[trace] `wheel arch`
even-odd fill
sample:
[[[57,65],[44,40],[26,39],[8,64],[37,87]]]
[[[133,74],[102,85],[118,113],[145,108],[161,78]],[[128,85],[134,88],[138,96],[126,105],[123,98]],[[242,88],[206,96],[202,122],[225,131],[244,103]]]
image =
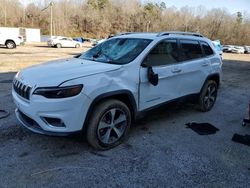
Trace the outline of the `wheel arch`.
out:
[[[5,44],[6,46],[8,42],[13,42],[15,45],[16,47],[16,45],[15,41],[11,39],[7,39],[5,42]]]
[[[127,105],[130,110],[131,114],[131,118],[133,122],[134,121],[136,117],[137,113],[137,105],[134,96],[131,91],[127,90],[117,90],[119,91],[114,91],[102,94],[96,97],[92,102],[88,110],[85,120],[84,119],[83,129],[86,129],[91,115],[96,105],[97,105],[106,100],[111,99],[116,99],[122,102]]]
[[[200,91],[201,93],[203,86],[204,88],[205,83],[209,80],[214,80],[217,84],[218,88],[220,85],[220,75],[217,73],[213,74],[212,74],[208,76],[203,84],[203,85]]]

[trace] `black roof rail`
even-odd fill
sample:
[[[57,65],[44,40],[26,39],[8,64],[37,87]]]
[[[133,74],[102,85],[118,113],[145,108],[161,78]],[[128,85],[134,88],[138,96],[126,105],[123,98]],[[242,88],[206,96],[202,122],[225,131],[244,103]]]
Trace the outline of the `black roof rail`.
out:
[[[139,33],[137,32],[124,32],[120,33],[114,36],[119,36],[132,34]]]
[[[157,38],[158,37],[166,35],[170,35],[172,34],[179,35],[185,35],[192,36],[201,37],[205,37],[199,33],[192,32],[188,32],[174,31],[169,31],[167,32],[161,32],[157,34]]]
[[[156,34],[154,33],[150,32],[152,33],[148,32],[121,32],[123,33],[119,33],[114,36],[119,36],[133,34]]]

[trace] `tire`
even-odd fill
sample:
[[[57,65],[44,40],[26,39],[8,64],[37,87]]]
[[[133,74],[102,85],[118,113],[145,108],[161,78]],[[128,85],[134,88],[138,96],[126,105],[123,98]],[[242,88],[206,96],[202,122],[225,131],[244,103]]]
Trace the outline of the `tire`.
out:
[[[216,101],[217,95],[218,87],[217,83],[213,80],[208,80],[204,85],[201,92],[199,96],[199,108],[202,112],[206,112],[211,110],[214,105]]]
[[[16,46],[15,42],[11,41],[6,41],[6,44],[5,44],[8,49],[12,49],[16,48]]]
[[[122,142],[126,137],[129,131],[131,123],[131,113],[128,107],[122,102],[118,100],[107,100],[100,104],[95,107],[89,122],[86,134],[87,142],[94,148],[100,150],[106,150],[114,147],[122,143]]]
[[[63,46],[59,43],[57,44],[56,45],[57,48],[61,48]]]
[[[76,44],[75,47],[76,48],[80,48],[80,44]]]

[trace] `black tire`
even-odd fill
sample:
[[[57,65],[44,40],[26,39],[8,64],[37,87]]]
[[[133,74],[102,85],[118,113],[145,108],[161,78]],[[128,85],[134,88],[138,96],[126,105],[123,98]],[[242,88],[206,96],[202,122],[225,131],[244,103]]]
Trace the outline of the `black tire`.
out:
[[[16,48],[16,46],[15,42],[14,42],[10,40],[8,40],[8,42],[7,40],[5,44],[8,49],[12,49]]]
[[[126,137],[129,131],[131,123],[131,113],[128,107],[122,102],[118,100],[108,100],[103,102],[96,106],[89,121],[87,130],[86,135],[87,140],[90,145],[96,149],[101,150],[106,150],[114,147],[120,144]],[[119,121],[116,125],[115,121]],[[119,137],[118,135],[119,132]]]
[[[57,44],[56,45],[57,48],[61,48],[63,46],[59,43]]]
[[[75,47],[76,48],[80,48],[80,44],[76,44]]]
[[[214,105],[216,101],[217,95],[218,87],[217,83],[213,80],[208,80],[204,85],[201,92],[199,96],[199,108],[202,112],[206,112],[211,110]]]

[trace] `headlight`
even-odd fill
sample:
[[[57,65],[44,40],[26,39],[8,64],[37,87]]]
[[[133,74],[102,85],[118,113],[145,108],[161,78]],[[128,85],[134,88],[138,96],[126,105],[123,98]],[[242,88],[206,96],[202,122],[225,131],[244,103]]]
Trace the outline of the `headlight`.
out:
[[[64,87],[51,87],[37,88],[34,92],[33,94],[38,95],[45,96],[43,97],[50,98],[65,98],[74,96],[78,95],[81,91],[83,87],[82,83],[81,85],[77,85]]]

